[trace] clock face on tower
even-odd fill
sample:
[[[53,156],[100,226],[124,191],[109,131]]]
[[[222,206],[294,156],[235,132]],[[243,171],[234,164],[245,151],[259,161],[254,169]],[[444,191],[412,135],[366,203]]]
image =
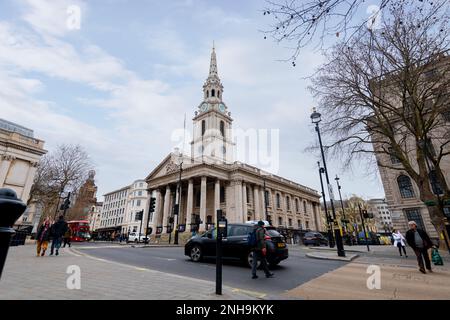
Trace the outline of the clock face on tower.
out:
[[[220,103],[219,106],[219,111],[223,113],[225,113],[225,105],[222,103]]]
[[[209,108],[209,104],[208,103],[204,103],[200,106],[202,107],[200,108],[202,112],[206,112]]]

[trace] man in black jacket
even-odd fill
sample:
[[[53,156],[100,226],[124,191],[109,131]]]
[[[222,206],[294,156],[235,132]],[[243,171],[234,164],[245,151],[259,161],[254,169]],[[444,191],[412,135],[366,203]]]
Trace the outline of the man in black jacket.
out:
[[[68,226],[66,222],[64,220],[64,216],[61,215],[56,223],[54,223],[52,227],[51,234],[53,238],[52,243],[50,255],[54,255],[53,254],[56,247],[56,256],[59,255],[59,248],[60,250],[63,235],[67,232]]]
[[[406,232],[406,239],[408,244],[414,251],[417,257],[419,268],[420,271],[425,274],[426,272],[424,266],[424,260],[426,268],[429,272],[432,272],[431,265],[428,253],[428,249],[432,247],[433,244],[430,239],[428,235],[424,230],[418,229],[415,221],[409,221],[408,224],[410,229]]]

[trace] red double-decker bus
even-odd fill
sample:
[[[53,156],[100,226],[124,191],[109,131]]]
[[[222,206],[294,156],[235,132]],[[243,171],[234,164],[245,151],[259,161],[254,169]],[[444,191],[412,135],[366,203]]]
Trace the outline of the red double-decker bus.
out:
[[[71,241],[76,242],[82,242],[91,240],[89,221],[85,220],[79,220],[77,221],[67,221],[68,225],[72,232]]]

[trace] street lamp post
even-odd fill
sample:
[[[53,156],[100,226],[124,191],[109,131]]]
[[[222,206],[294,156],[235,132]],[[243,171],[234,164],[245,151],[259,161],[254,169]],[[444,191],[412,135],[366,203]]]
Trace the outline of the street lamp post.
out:
[[[323,164],[325,173],[326,180],[329,192],[331,208],[332,210],[334,222],[334,230],[336,243],[337,251],[338,256],[345,257],[345,252],[340,231],[337,219],[336,218],[336,214],[334,205],[333,200],[334,202],[334,197],[332,191],[332,187],[330,183],[327,169],[325,157],[321,138],[319,126],[319,122],[321,121],[321,114],[314,110],[311,116],[312,123],[316,124],[315,125],[315,129],[318,135]]]
[[[348,233],[347,220],[345,215],[345,211],[341,194],[341,186],[339,183],[340,178],[336,175],[336,178],[335,178],[338,188],[342,212],[342,216],[344,221],[343,226],[344,224],[344,233],[347,237],[348,239]],[[349,244],[351,247],[352,243],[351,239],[349,239],[349,240]]]
[[[327,221],[328,237],[330,249],[334,247],[334,240],[332,232],[331,218],[329,215],[328,209],[327,208],[326,197],[323,184],[322,174],[324,173],[324,168],[320,167],[320,162],[318,161],[320,179],[322,194],[322,198],[324,202],[324,208],[326,216]]]

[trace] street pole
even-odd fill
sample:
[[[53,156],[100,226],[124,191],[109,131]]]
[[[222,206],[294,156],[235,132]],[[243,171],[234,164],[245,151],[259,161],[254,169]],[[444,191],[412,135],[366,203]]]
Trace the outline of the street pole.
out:
[[[62,193],[63,193],[64,189],[65,188],[61,188],[61,189],[58,196],[58,200],[54,216],[54,220],[56,221],[56,219],[59,209],[59,205]]]
[[[370,251],[368,240],[367,236],[366,231],[364,220],[364,219],[361,208],[360,203],[358,203],[358,206],[360,215],[362,222],[363,229],[365,240],[366,240],[367,250]]]
[[[216,261],[216,294],[218,295],[222,295],[222,234],[219,229],[219,224],[222,219],[222,211],[219,209],[216,214],[217,227],[216,228]]]
[[[328,236],[330,249],[334,247],[334,240],[332,232],[331,223],[331,217],[329,216],[328,207],[327,209],[325,190],[324,190],[322,174],[324,170],[320,165],[320,162],[318,161],[320,181],[321,184],[322,198],[324,202],[324,208],[326,216],[327,222]]]
[[[341,257],[345,257],[345,252],[339,227],[338,222],[336,218],[336,214],[334,204],[334,197],[332,191],[332,187],[329,179],[325,156],[324,153],[323,146],[321,138],[319,126],[320,118],[320,113],[314,112],[311,116],[311,118],[316,125],[315,129],[318,135],[323,164],[325,173],[326,180],[329,192],[331,208],[332,210],[334,222],[334,230],[337,250],[337,254]]]
[[[142,226],[143,220],[143,210],[139,212],[140,216],[140,226],[138,240],[138,244],[140,243],[141,237]]]
[[[342,210],[342,214],[344,221],[344,233],[347,237],[348,239],[348,231],[347,222],[345,214],[345,211],[341,194],[341,185],[339,184],[339,180],[340,180],[337,174],[335,179],[337,183],[340,200]],[[349,244],[351,247],[352,243],[352,242],[350,238],[349,240]]]
[[[68,206],[66,206],[67,201],[71,200],[70,199],[71,192],[69,192],[64,203],[64,208],[63,215],[65,219],[67,208],[68,210]]]

